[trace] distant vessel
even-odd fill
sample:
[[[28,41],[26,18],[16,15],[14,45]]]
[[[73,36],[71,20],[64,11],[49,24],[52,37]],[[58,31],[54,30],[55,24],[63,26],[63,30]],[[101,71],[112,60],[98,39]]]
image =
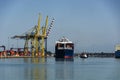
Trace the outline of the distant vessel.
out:
[[[120,58],[120,45],[116,45],[115,50],[115,58]]]
[[[74,50],[74,46],[73,42],[68,39],[65,37],[61,38],[60,40],[56,41],[55,48],[55,58],[61,58],[65,59],[69,58],[73,58]]]
[[[88,55],[85,53],[81,53],[80,56],[80,58],[88,58]]]

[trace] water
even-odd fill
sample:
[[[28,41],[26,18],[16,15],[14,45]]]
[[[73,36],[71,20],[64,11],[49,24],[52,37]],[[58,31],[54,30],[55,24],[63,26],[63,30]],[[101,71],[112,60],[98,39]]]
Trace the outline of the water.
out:
[[[74,58],[74,61],[55,61],[55,59],[53,58],[46,58],[48,59],[40,58],[42,59],[34,58],[36,59],[28,58],[9,58],[7,59],[0,59],[0,80],[120,80],[120,59],[110,58],[90,58],[84,59],[78,58]]]

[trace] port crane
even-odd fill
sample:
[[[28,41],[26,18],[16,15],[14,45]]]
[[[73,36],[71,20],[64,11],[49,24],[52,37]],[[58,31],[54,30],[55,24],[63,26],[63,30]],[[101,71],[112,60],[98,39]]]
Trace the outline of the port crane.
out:
[[[31,41],[31,49],[32,57],[39,56],[44,57],[45,55],[45,50],[47,49],[44,49],[48,46],[44,44],[47,44],[47,39],[51,29],[53,25],[54,19],[54,17],[52,20],[49,26],[49,29],[48,26],[48,15],[46,18],[45,25],[41,27],[41,23],[40,25],[41,21],[41,16],[39,13],[38,24],[36,25],[32,28],[26,32],[21,35],[16,35],[12,37],[12,39],[19,38],[20,39],[24,39],[25,40],[24,49],[24,54],[27,55],[29,46],[28,45],[29,41]]]

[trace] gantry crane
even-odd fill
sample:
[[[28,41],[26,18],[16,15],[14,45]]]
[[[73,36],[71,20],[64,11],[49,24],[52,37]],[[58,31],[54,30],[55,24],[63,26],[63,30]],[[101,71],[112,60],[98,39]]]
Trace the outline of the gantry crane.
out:
[[[45,47],[45,42],[46,44],[45,39],[47,42],[47,38],[49,34],[51,27],[53,26],[54,18],[53,19],[51,23],[49,29],[48,26],[48,15],[46,18],[45,25],[41,27],[40,22],[41,24],[41,16],[39,15],[38,21],[38,25],[34,26],[33,28],[26,32],[21,35],[16,35],[12,37],[13,39],[16,38],[24,39],[25,40],[24,49],[24,54],[27,55],[29,46],[28,45],[29,41],[31,41],[31,51],[33,58],[35,56],[39,56],[40,55],[42,57],[46,56],[45,55],[45,48],[47,45]]]

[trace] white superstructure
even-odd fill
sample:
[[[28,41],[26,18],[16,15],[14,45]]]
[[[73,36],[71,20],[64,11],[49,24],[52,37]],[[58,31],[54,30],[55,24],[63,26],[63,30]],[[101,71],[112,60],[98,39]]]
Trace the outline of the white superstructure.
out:
[[[74,43],[65,37],[62,38],[55,42],[58,43],[64,43],[62,44],[69,43]]]
[[[119,44],[115,46],[115,51],[120,50],[120,44]]]

